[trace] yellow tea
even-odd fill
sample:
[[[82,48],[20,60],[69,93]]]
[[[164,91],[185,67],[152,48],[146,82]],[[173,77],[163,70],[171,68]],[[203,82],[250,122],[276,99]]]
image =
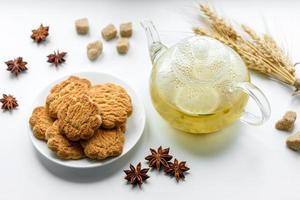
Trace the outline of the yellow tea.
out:
[[[224,105],[223,108],[212,114],[204,115],[190,115],[183,112],[174,106],[166,102],[158,93],[157,86],[151,82],[150,86],[150,90],[153,104],[158,112],[164,119],[170,123],[170,125],[177,129],[187,132],[192,133],[207,133],[214,132],[220,130],[238,119],[239,119],[248,100],[248,94],[243,93],[239,99],[238,99],[230,105]]]

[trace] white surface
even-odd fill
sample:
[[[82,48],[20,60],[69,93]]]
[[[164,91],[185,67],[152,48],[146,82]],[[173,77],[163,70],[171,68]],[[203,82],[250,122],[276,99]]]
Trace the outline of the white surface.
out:
[[[0,93],[12,93],[19,99],[20,108],[12,113],[0,113],[1,135],[0,156],[1,160],[0,171],[0,199],[71,199],[147,199],[165,197],[171,199],[182,199],[186,197],[193,199],[241,199],[245,200],[262,199],[299,199],[300,172],[299,174],[300,155],[287,149],[284,142],[289,133],[276,131],[273,127],[275,122],[288,109],[299,110],[300,102],[299,97],[290,97],[291,89],[275,82],[253,74],[252,81],[263,90],[270,101],[272,109],[271,119],[264,125],[259,127],[251,127],[238,122],[221,132],[203,136],[194,136],[178,132],[168,126],[159,116],[152,106],[148,91],[148,79],[151,68],[144,34],[138,23],[142,19],[152,19],[162,33],[162,39],[168,39],[169,43],[176,41],[180,34],[171,32],[174,30],[189,31],[190,25],[184,18],[182,9],[188,9],[195,1],[122,0],[100,1],[93,0],[87,1],[14,1],[0,2],[0,36]],[[81,71],[96,71],[110,73],[121,77],[136,89],[145,104],[147,116],[147,123],[144,135],[134,150],[117,162],[100,169],[79,171],[60,167],[41,158],[32,145],[27,133],[28,118],[26,114],[39,92],[50,83],[59,77]],[[300,44],[299,13],[300,3],[296,1],[233,1],[215,1],[214,6],[223,11],[226,16],[232,16],[235,20],[246,23],[258,30],[264,31],[263,19],[267,22],[269,30],[286,45],[295,61],[299,61]],[[175,180],[154,171],[150,173],[151,177],[141,190],[126,185],[123,170],[131,163],[144,162],[143,158],[148,152],[148,147],[157,147],[161,145],[171,147],[171,152],[180,160],[186,160],[191,170],[185,181],[176,184]],[[115,50],[115,41],[104,43],[104,56],[95,62],[90,62],[85,55],[85,47],[88,42],[100,38],[100,27],[112,22],[117,25],[124,21],[134,21],[134,33],[128,55],[119,57]],[[23,56],[28,62],[29,71],[15,79],[6,71],[3,62],[18,56]],[[50,36],[47,44],[35,45],[30,38],[31,29],[38,26],[41,22],[50,26]],[[57,69],[50,67],[46,61],[46,55],[57,49],[68,52],[67,63]],[[91,26],[91,33],[87,36],[78,36],[75,32],[73,23],[75,18],[89,17]],[[294,132],[300,129],[298,120]]]
[[[43,156],[48,159],[48,160],[63,166],[68,167],[80,169],[85,169],[98,167],[102,167],[108,164],[115,162],[125,156],[137,143],[141,137],[143,133],[145,125],[145,113],[144,106],[141,100],[133,89],[126,83],[119,78],[105,73],[93,72],[80,72],[73,75],[90,80],[93,85],[97,84],[108,83],[114,83],[120,85],[125,88],[130,96],[134,111],[131,115],[127,121],[126,126],[126,138],[122,154],[116,157],[111,158],[100,161],[96,161],[87,159],[73,160],[62,160],[57,157],[46,145],[45,141],[40,140],[33,136],[30,126],[28,126],[28,132],[32,142],[35,147],[41,154]],[[44,105],[49,92],[54,85],[59,83],[64,80],[66,80],[69,76],[64,77],[60,78],[47,86],[48,87],[44,88],[35,100],[32,107],[34,108],[41,105]],[[32,112],[30,109],[28,114],[29,116]]]

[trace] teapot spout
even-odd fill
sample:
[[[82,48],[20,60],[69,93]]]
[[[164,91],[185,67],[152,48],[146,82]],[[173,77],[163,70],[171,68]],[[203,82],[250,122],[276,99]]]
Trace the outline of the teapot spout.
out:
[[[158,58],[167,50],[167,47],[161,43],[158,32],[157,31],[152,21],[142,21],[141,24],[145,31],[148,42],[149,53],[151,58],[152,63],[155,63]]]

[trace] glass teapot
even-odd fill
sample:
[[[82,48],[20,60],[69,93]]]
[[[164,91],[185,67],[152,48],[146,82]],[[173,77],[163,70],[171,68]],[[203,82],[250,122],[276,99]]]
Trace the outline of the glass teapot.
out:
[[[270,116],[270,106],[268,101],[264,94],[255,86],[250,81],[248,70],[243,61],[237,53],[229,47],[218,41],[212,38],[204,36],[193,36],[183,39],[172,47],[168,48],[160,42],[159,35],[151,21],[144,21],[142,25],[146,33],[148,41],[150,55],[153,66],[150,82],[150,89],[152,101],[159,114],[175,128],[190,133],[208,133],[218,131],[229,125],[238,119],[249,124],[255,125],[259,125],[265,122]],[[244,111],[249,95],[256,102],[260,111],[259,115]]]

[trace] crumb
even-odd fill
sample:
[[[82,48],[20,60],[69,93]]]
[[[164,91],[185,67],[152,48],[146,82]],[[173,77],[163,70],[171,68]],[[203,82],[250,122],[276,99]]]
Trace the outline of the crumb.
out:
[[[97,40],[97,41],[89,43],[87,46],[87,55],[90,60],[94,60],[98,58],[101,54],[103,50],[103,45],[101,41],[99,40]]]
[[[300,132],[297,132],[297,133],[290,136],[288,138],[286,141],[287,146],[291,149],[296,151],[299,150],[300,150]]]
[[[108,25],[102,29],[102,37],[107,41],[111,40],[115,38],[117,34],[117,30],[113,24],[110,24]]]
[[[132,23],[130,22],[126,23],[124,23],[120,25],[120,33],[121,37],[131,37],[132,35]]]
[[[117,46],[116,47],[119,54],[126,54],[128,52],[129,46],[129,40],[126,38],[120,38],[117,43]]]
[[[287,131],[291,130],[294,126],[294,123],[297,117],[297,116],[296,112],[291,111],[287,111],[289,112],[286,112],[282,119],[281,119],[277,122],[275,126],[277,128],[275,129]]]
[[[87,18],[81,18],[83,19],[79,19],[75,21],[75,25],[77,33],[80,34],[84,35],[88,33],[89,29],[89,25],[88,20]]]

